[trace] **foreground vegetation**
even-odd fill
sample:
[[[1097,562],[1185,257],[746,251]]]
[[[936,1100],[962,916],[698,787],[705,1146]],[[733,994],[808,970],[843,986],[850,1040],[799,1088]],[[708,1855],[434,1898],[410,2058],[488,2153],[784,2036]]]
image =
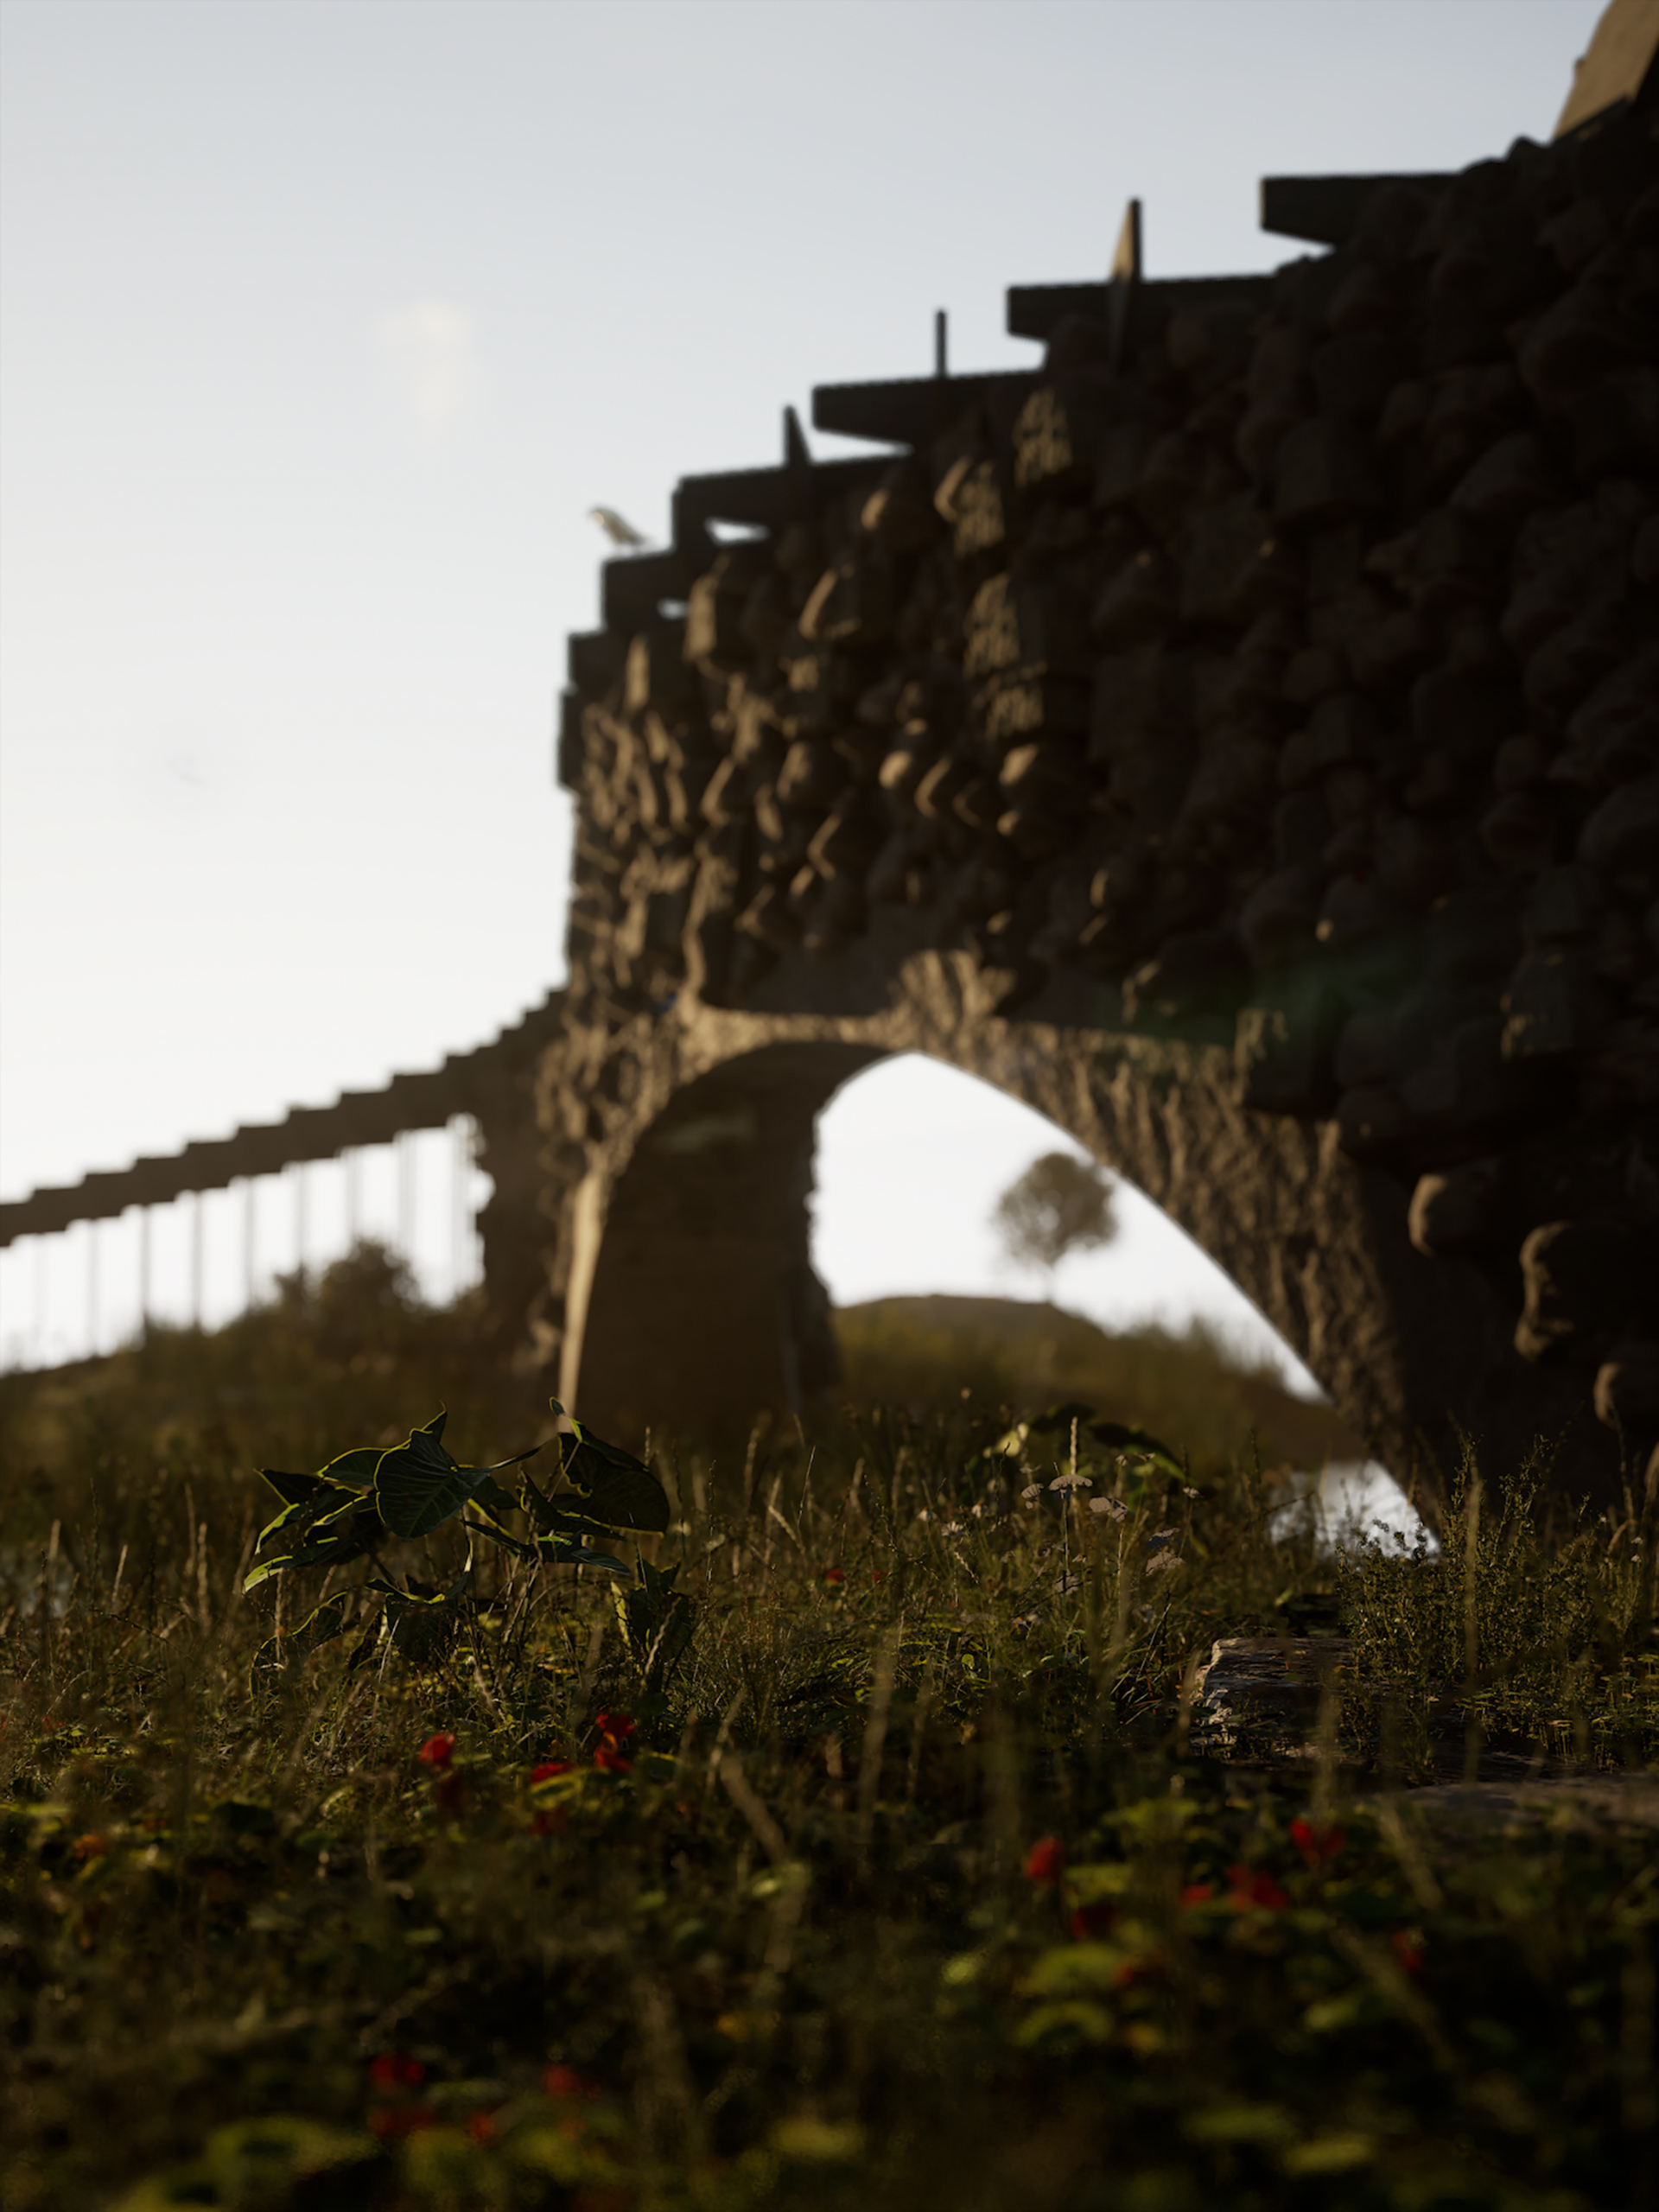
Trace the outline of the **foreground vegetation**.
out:
[[[470,1351],[467,1317],[423,1315],[373,1254],[217,1339],[158,1338],[123,1370],[0,1382],[0,2202],[12,2208],[214,2206],[912,2207],[1162,2212],[1213,2207],[1639,2207],[1654,2197],[1656,1830],[1561,1797],[1519,1821],[1471,1818],[1411,1788],[1510,1751],[1538,1772],[1652,1770],[1659,1752],[1652,1490],[1598,1521],[1532,1496],[1523,1471],[1454,1475],[1440,1503],[1441,1547],[1323,1552],[1312,1524],[1286,1524],[1255,1455],[1220,1470],[1123,1434],[1115,1405],[1033,1421],[977,1396],[756,1438],[729,1463],[661,1451],[666,1532],[626,1541],[632,1580],[489,1547],[472,1564],[459,1519],[374,1554],[392,1585],[461,1589],[450,1628],[421,1653],[358,1633],[377,1599],[308,1654],[306,1606],[365,1571],[245,1586],[276,1503],[254,1465],[319,1466],[367,1434],[390,1447],[448,1400],[448,1442],[498,1461],[553,1427]],[[1197,1677],[1218,1636],[1347,1632],[1304,1756],[1207,1730]],[[635,1549],[690,1602],[677,1651],[649,1632]]]

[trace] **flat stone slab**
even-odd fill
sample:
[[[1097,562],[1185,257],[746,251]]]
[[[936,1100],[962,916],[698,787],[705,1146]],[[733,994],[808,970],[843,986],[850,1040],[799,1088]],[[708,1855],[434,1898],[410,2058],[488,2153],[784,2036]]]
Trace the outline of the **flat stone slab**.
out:
[[[1659,1830],[1659,1775],[1649,1772],[1542,1777],[1522,1784],[1477,1781],[1471,1783],[1437,1783],[1389,1794],[1393,1803],[1432,1818],[1507,1827],[1541,1821],[1596,1827],[1623,1823]]]
[[[1219,1638],[1200,1677],[1192,1719],[1194,1748],[1225,1756],[1236,1746],[1246,1758],[1267,1753],[1274,1764],[1305,1763],[1318,1755],[1311,1740],[1325,1685],[1353,1684],[1351,1639],[1337,1636],[1288,1637]],[[1503,1826],[1564,1820],[1591,1827],[1625,1822],[1659,1830],[1659,1772],[1573,1772],[1499,1748],[1481,1746],[1473,1779],[1451,1779],[1464,1758],[1462,1723],[1448,1713],[1439,1732],[1441,1780],[1385,1793],[1386,1801],[1432,1818]]]
[[[1193,1708],[1193,1731],[1198,1737],[1230,1744],[1240,1735],[1283,1732],[1303,1738],[1315,1722],[1323,1688],[1351,1663],[1351,1640],[1339,1637],[1221,1638],[1215,1643],[1210,1663],[1202,1672]]]

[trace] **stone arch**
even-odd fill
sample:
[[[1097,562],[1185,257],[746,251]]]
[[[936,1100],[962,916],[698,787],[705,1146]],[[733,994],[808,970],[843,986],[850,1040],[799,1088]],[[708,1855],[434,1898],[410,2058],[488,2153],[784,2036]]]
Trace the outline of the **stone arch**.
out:
[[[585,1097],[589,1141],[564,1151],[573,1168],[558,1207],[561,1231],[543,1326],[556,1321],[563,1395],[600,1427],[637,1438],[647,1424],[735,1433],[762,1405],[800,1406],[836,1379],[825,1297],[810,1268],[807,1211],[816,1118],[839,1084],[887,1054],[916,1050],[994,1085],[1038,1111],[1158,1204],[1248,1295],[1326,1388],[1343,1414],[1401,1476],[1426,1455],[1448,1465],[1465,1428],[1496,1453],[1515,1453],[1572,1420],[1571,1390],[1517,1356],[1503,1300],[1471,1264],[1414,1251],[1395,1179],[1344,1152],[1332,1128],[1251,1106],[1233,1046],[1221,1035],[1154,1036],[1123,1024],[1116,992],[1072,978],[1004,1014],[998,979],[966,956],[893,946],[890,963],[784,963],[776,981],[780,1001],[841,996],[843,1011],[822,1014],[711,1007],[686,994],[669,1009],[613,1027],[569,1028],[543,1068],[544,1114]]]

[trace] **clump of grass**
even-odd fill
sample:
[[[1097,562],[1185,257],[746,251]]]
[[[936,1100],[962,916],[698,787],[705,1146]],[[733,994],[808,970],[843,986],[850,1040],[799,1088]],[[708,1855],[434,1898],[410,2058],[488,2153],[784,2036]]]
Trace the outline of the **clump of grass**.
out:
[[[197,1456],[112,1418],[108,1389],[94,1465],[0,1460],[0,2201],[12,2208],[569,2206],[588,2212],[933,2204],[1101,2212],[1268,2206],[1586,2208],[1640,2203],[1655,2180],[1653,1834],[1565,1816],[1507,1829],[1432,1823],[1353,1756],[1251,1766],[1194,1754],[1195,1675],[1217,1635],[1276,1632],[1332,1580],[1308,1528],[1271,1538],[1274,1503],[1250,1460],[1204,1479],[1071,1421],[1017,1423],[959,1397],[934,1413],[872,1409],[817,1437],[758,1436],[741,1470],[686,1456],[660,1464],[674,1524],[639,1547],[691,1600],[690,1643],[652,1678],[594,1576],[486,1557],[462,1635],[428,1662],[348,1666],[343,1642],[248,1687],[249,1659],[273,1629],[270,1586],[242,1593],[253,1532],[268,1514],[250,1465],[288,1459],[308,1412],[270,1449]],[[1440,1557],[1354,1556],[1338,1567],[1362,1665],[1474,1700],[1524,1681],[1532,1721],[1580,1713],[1583,1758],[1653,1761],[1651,1717],[1602,1726],[1597,1633],[1641,1664],[1651,1528],[1471,1510],[1471,1478],[1450,1502]],[[397,1435],[431,1408],[425,1358],[372,1377]],[[1569,1624],[1545,1658],[1527,1658],[1537,1622]],[[365,1430],[353,1408],[309,1464]]]
[[[1659,1453],[1655,1456],[1640,1502],[1628,1495],[1622,1516],[1592,1518],[1541,1493],[1541,1453],[1488,1490],[1471,1454],[1459,1465],[1440,1504],[1439,1544],[1402,1538],[1342,1548],[1338,1560],[1338,1599],[1360,1678],[1382,1688],[1391,1711],[1409,1720],[1420,1763],[1426,1751],[1432,1707],[1453,1707],[1470,1738],[1503,1738],[1588,1764],[1639,1764],[1659,1743],[1659,1645],[1654,1638],[1655,1548],[1659,1541]]]

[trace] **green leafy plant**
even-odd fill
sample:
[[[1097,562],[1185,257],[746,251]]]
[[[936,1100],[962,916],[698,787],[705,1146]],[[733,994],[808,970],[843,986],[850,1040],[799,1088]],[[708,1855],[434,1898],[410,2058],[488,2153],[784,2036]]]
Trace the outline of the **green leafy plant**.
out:
[[[410,1577],[396,1582],[383,1569],[350,1591],[330,1593],[296,1624],[261,1646],[254,1667],[301,1661],[362,1617],[362,1599],[378,1598],[352,1662],[359,1665],[382,1643],[416,1662],[433,1658],[452,1642],[465,1614],[473,1570],[474,1538],[484,1537],[531,1566],[589,1567],[626,1578],[629,1566],[592,1541],[623,1532],[660,1533],[668,1527],[669,1503],[660,1482],[639,1459],[587,1430],[553,1400],[554,1415],[569,1420],[569,1433],[552,1438],[562,1487],[545,1491],[524,1471],[511,1490],[495,1478],[550,1446],[535,1445],[488,1466],[464,1465],[443,1445],[447,1413],[442,1412],[394,1447],[353,1447],[312,1474],[262,1469],[263,1478],[283,1501],[283,1510],[259,1534],[256,1549],[264,1555],[244,1581],[245,1593],[286,1572],[320,1567],[327,1572],[365,1557],[378,1568],[383,1547],[427,1540],[454,1521],[466,1538],[465,1559],[445,1585]],[[690,1639],[688,1601],[668,1596],[673,1580],[640,1560],[639,1587],[622,1597],[622,1615],[632,1648],[644,1637],[642,1665],[664,1676]]]

